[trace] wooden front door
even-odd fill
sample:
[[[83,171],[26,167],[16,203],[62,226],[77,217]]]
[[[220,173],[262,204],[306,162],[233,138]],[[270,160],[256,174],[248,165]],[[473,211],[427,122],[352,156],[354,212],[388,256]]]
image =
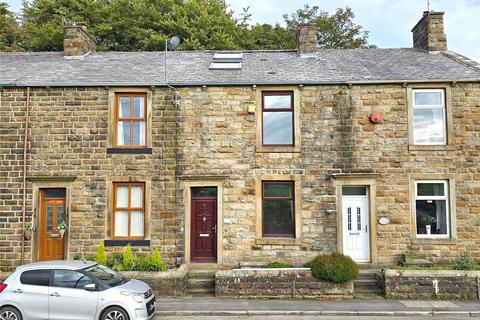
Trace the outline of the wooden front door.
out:
[[[52,260],[64,260],[64,239],[57,229],[57,226],[64,221],[66,221],[65,209],[66,205],[65,194],[65,189],[43,189],[41,192],[41,200],[38,232],[39,242],[39,261]]]
[[[217,187],[196,187],[191,189],[192,196],[191,201],[191,262],[216,262],[217,258]]]

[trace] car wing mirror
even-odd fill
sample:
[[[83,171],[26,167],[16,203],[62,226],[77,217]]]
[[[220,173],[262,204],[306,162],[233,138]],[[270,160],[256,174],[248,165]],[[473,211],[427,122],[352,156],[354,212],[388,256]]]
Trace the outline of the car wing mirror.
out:
[[[91,284],[87,284],[84,288],[85,290],[90,291],[96,291],[97,287],[96,284],[92,283]]]

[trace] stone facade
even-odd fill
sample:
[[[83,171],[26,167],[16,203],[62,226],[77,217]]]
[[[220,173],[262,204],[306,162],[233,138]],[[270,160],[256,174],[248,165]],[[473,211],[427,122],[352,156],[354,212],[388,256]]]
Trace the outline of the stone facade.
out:
[[[170,266],[185,255],[185,202],[185,189],[188,179],[203,180],[216,179],[223,187],[222,212],[221,263],[235,266],[242,262],[263,262],[280,261],[300,264],[319,254],[339,251],[337,185],[333,175],[367,176],[376,181],[375,216],[390,218],[390,225],[380,225],[374,220],[376,232],[372,234],[372,249],[375,253],[374,263],[389,264],[406,251],[435,261],[451,260],[463,255],[480,258],[479,214],[480,210],[479,133],[480,83],[438,84],[452,92],[446,108],[451,111],[451,126],[448,145],[428,148],[418,148],[409,144],[408,84],[352,85],[318,85],[295,87],[298,99],[300,149],[284,152],[265,152],[256,149],[257,131],[256,115],[247,112],[247,106],[255,103],[262,86],[202,87],[179,87],[179,105],[174,109],[171,91],[161,87],[135,88],[151,95],[152,154],[112,154],[107,152],[111,135],[110,107],[113,89],[102,87],[30,88],[30,128],[27,165],[27,222],[38,224],[38,189],[60,183],[68,187],[70,227],[66,241],[66,258],[94,254],[99,243],[110,238],[111,186],[114,181],[148,181],[150,185],[147,242],[134,250],[147,251],[157,247]],[[20,263],[21,242],[23,138],[26,88],[2,88],[0,92],[1,145],[0,192],[0,269],[10,270]],[[257,180],[265,176],[288,176],[297,178],[300,184],[300,229],[298,239],[262,239],[257,236],[257,202],[260,192],[256,187]],[[455,237],[448,239],[417,239],[412,231],[412,180],[420,176],[431,179],[448,177],[453,185],[451,215],[456,219]],[[36,235],[25,243],[25,261],[37,260]],[[381,115],[382,123],[370,123],[369,116],[375,112]],[[122,247],[106,247],[110,251],[119,251]],[[291,89],[277,85],[278,90]]]
[[[241,269],[218,271],[216,275],[215,289],[216,293],[216,297],[225,298],[249,298],[290,299],[351,299],[353,296],[353,282],[341,283],[334,283],[317,279],[312,276],[310,269],[302,268],[297,269]]]
[[[447,40],[446,35],[444,31],[444,23],[443,18],[444,12],[425,11],[422,18],[415,26],[412,30],[413,36],[413,41],[414,47],[428,51],[447,51]]]
[[[318,51],[318,39],[316,34],[317,28],[314,23],[302,23],[297,26],[296,33],[296,37],[297,49],[300,54],[310,53]]]
[[[95,40],[87,31],[87,27],[82,25],[72,25],[64,27],[64,54],[67,56],[83,55],[89,52],[96,52],[96,44]]]
[[[402,299],[428,299],[449,300],[453,299],[460,300],[478,300],[480,296],[479,289],[479,282],[480,272],[476,271],[440,270],[387,270],[384,270],[384,277],[385,293],[387,298]]]

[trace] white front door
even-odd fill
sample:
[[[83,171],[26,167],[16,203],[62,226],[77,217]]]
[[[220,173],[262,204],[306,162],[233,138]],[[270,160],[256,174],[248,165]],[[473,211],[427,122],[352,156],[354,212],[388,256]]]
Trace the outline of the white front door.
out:
[[[344,254],[350,256],[355,262],[370,262],[370,234],[369,211],[368,191],[366,186],[344,186],[342,192],[343,233],[343,238]]]

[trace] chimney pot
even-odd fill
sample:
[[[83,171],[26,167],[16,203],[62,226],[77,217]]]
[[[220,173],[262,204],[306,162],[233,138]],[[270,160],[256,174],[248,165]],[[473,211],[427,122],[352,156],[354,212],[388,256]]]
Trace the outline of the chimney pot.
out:
[[[318,40],[316,31],[317,29],[315,23],[301,23],[297,25],[296,36],[297,48],[298,54],[311,53],[318,51]]]
[[[444,12],[428,11],[424,11],[422,17],[418,23],[414,26],[412,30],[413,36],[413,44],[414,48],[422,49],[428,51],[447,51],[447,40],[446,35],[444,31],[444,22],[443,20]]]
[[[88,32],[86,26],[77,24],[73,24],[64,26],[64,55],[67,56],[83,55],[89,52],[96,52],[96,44],[95,40]]]

